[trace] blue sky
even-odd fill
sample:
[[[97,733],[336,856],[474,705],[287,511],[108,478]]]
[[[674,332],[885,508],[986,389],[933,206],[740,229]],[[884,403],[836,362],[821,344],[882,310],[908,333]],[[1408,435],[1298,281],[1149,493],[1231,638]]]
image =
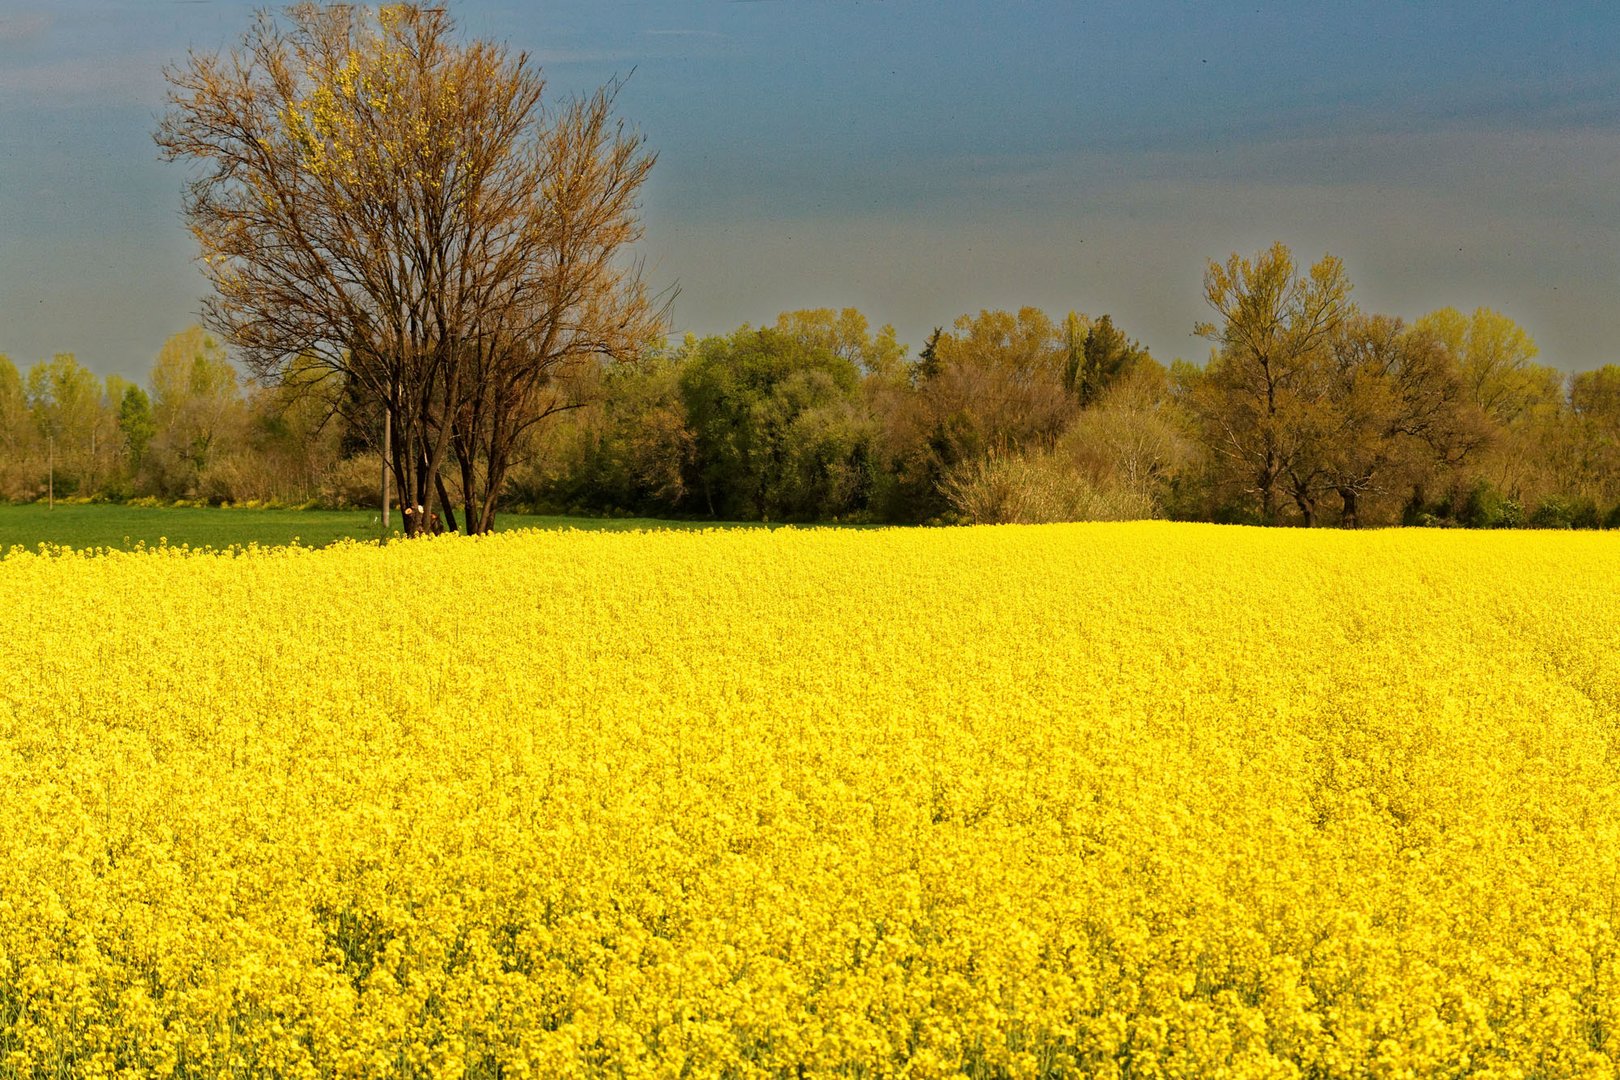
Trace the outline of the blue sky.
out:
[[[1328,251],[1344,258],[1362,306],[1411,318],[1442,305],[1498,307],[1522,323],[1542,346],[1542,360],[1569,371],[1620,361],[1620,15],[1615,3],[1241,4],[780,0],[614,3],[448,0],[464,31],[531,51],[557,93],[579,92],[633,70],[619,107],[660,155],[645,196],[647,276],[656,287],[678,284],[675,331],[722,332],[793,307],[857,306],[918,349],[930,328],[986,306],[1108,313],[1162,359],[1202,359],[1208,348],[1194,337],[1205,260],[1283,240],[1306,262]],[[192,322],[203,288],[178,208],[184,169],[160,162],[150,136],[163,107],[162,65],[237,41],[255,5],[231,0],[0,0],[0,350],[22,365],[67,350],[98,371],[144,376],[164,337]]]

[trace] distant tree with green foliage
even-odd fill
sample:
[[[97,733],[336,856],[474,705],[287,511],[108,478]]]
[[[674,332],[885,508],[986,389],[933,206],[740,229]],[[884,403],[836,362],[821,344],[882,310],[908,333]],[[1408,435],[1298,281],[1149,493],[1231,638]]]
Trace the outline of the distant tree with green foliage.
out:
[[[224,442],[242,440],[246,417],[237,371],[229,364],[223,344],[196,325],[171,336],[161,348],[151,371],[152,409],[155,432],[149,447],[162,492],[171,496],[192,496]]]
[[[1091,324],[1084,338],[1079,362],[1069,387],[1084,408],[1095,403],[1108,388],[1142,362],[1150,358],[1147,350],[1116,328],[1110,315],[1104,314]]]
[[[46,450],[46,468],[52,475],[51,485],[57,495],[77,493],[95,486],[98,442],[101,430],[103,387],[99,377],[79,363],[73,353],[56,353],[50,361],[37,363],[30,368],[26,384],[26,393],[33,422]]]
[[[936,376],[941,369],[938,354],[938,344],[943,334],[943,327],[936,326],[927,339],[910,371],[912,383],[923,383]]]
[[[829,308],[799,310],[781,313],[776,320],[775,329],[809,347],[824,349],[855,364],[863,375],[886,380],[896,378],[903,370],[906,347],[898,341],[894,328],[885,324],[875,334],[871,332],[867,317],[856,308],[847,307],[836,311]]]
[[[1484,306],[1467,315],[1450,306],[1417,319],[1414,327],[1439,339],[1455,359],[1469,394],[1495,423],[1506,426],[1525,418],[1533,409],[1557,404],[1563,381],[1556,370],[1532,362],[1540,350],[1531,336],[1508,316]]]
[[[127,467],[132,474],[139,470],[157,430],[149,395],[140,386],[131,384],[125,388],[119,403],[118,426],[122,438]]]
[[[694,451],[694,492],[710,515],[720,518],[789,520],[839,516],[863,509],[871,485],[873,431],[860,411],[860,374],[853,359],[777,329],[743,328],[730,335],[691,342],[685,350],[680,388]]]
[[[0,353],[0,499],[14,500],[32,497],[37,484],[34,474],[35,432],[30,416],[28,400],[21,374],[9,357]]]

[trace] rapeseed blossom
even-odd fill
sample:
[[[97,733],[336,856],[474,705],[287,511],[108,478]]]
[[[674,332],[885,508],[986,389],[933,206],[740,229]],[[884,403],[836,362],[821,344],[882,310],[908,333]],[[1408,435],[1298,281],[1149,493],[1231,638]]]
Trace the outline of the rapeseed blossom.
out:
[[[11,553],[0,576],[0,1076],[557,1076],[1614,1077],[1620,1060],[1620,545],[1604,534],[1270,531],[1154,523],[933,530],[508,534],[326,549]]]

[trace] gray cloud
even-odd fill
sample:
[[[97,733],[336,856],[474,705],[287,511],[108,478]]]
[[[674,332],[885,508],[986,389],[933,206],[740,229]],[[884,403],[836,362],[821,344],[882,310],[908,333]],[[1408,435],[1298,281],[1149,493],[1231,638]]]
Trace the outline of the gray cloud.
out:
[[[637,59],[639,54],[626,50],[609,49],[567,48],[537,49],[530,54],[534,60],[542,66],[555,66],[621,64],[630,63]]]
[[[176,58],[171,51],[148,50],[111,57],[74,56],[0,67],[0,98],[8,99],[4,107],[35,108],[94,104],[156,104],[162,102],[165,86],[161,69]]]
[[[0,15],[0,48],[8,48],[28,44],[45,34],[52,24],[52,16],[46,11],[26,11]]]

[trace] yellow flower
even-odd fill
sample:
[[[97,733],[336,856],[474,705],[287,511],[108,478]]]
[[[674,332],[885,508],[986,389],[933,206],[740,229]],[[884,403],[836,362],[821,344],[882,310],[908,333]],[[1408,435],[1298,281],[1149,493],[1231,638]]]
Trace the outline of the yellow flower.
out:
[[[555,1076],[1610,1076],[1620,1060],[1620,953],[1613,899],[1620,848],[1620,781],[1613,764],[1620,696],[1620,549],[1604,534],[1269,531],[1163,524],[948,529],[518,533],[382,547],[9,553],[0,572],[0,1075]]]

